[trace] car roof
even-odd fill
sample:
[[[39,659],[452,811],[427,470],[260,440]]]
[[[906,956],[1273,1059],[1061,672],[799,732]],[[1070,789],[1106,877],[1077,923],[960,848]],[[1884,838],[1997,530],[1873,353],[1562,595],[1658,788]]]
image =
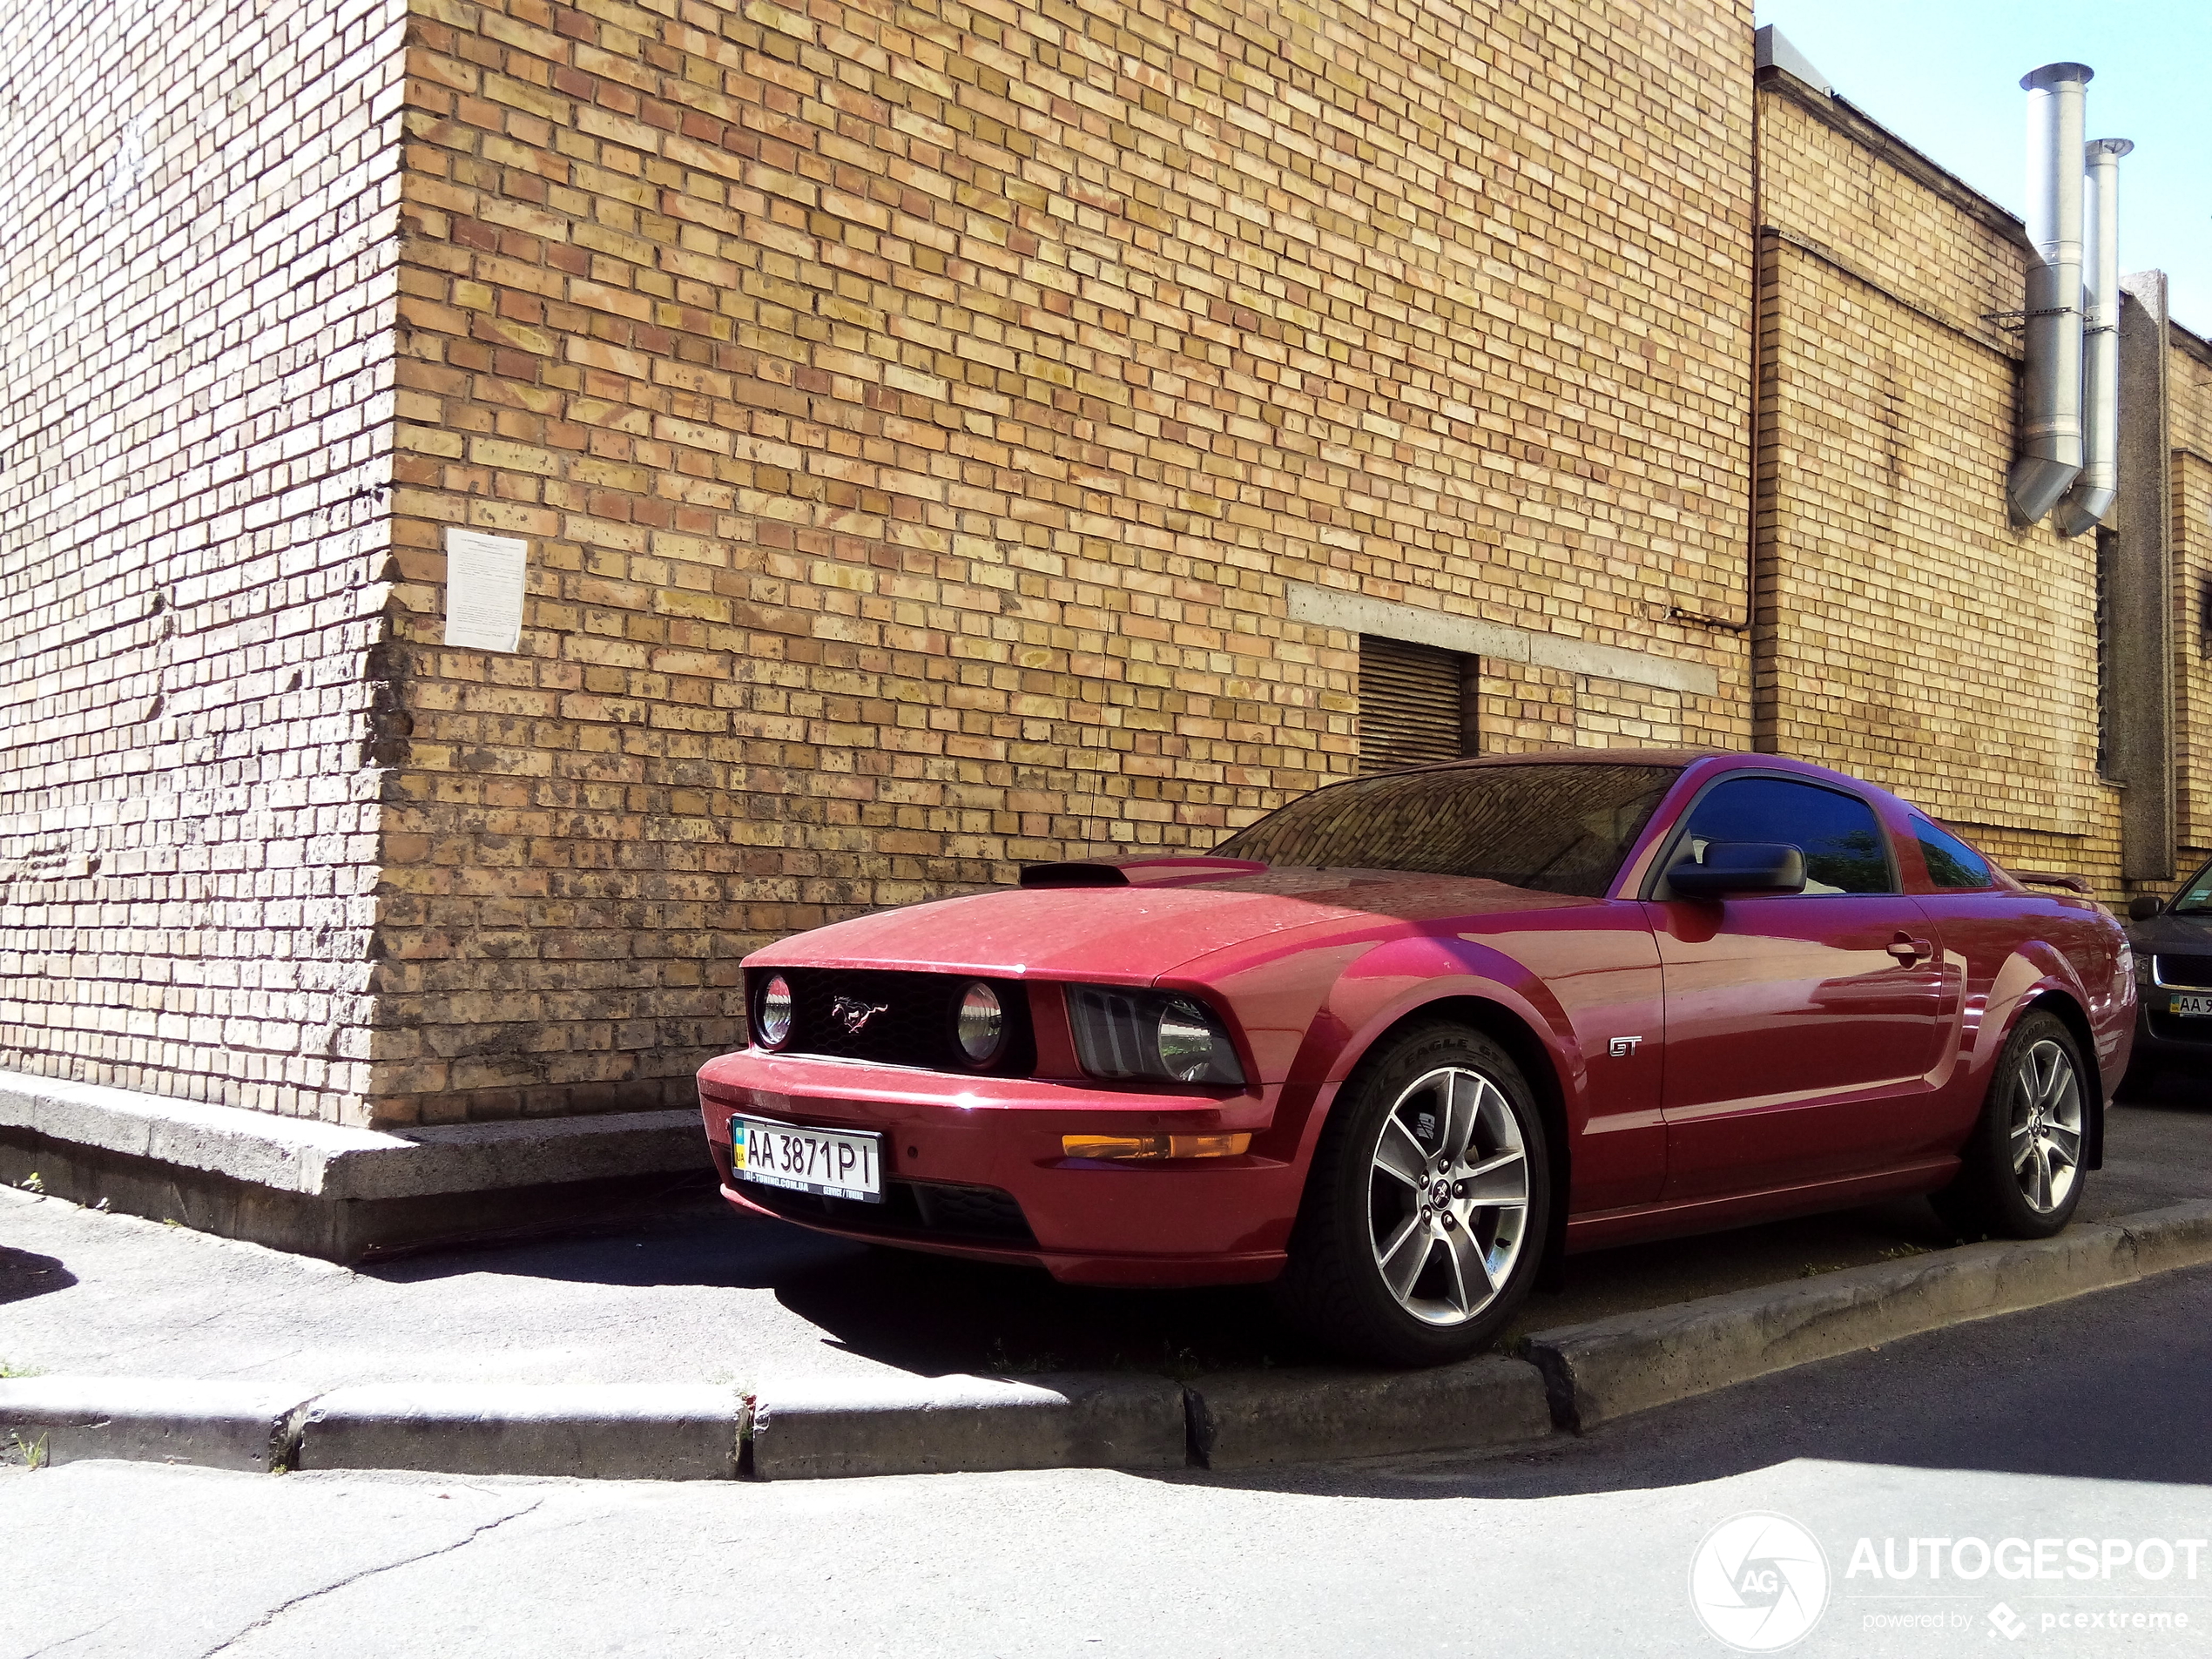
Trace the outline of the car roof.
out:
[[[1697,765],[1708,772],[1745,767],[1796,774],[1888,795],[1892,792],[1866,779],[1801,759],[1772,753],[1702,748],[1612,747],[1584,748],[1475,756],[1401,769],[1406,772],[1429,772],[1534,765],[1642,765],[1686,769]]]

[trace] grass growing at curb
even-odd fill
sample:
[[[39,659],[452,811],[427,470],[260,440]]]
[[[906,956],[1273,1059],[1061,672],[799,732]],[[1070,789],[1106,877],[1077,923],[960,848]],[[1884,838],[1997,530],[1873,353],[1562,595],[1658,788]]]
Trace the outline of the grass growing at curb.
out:
[[[48,1436],[41,1434],[37,1440],[27,1442],[17,1433],[11,1432],[9,1436],[9,1447],[0,1453],[0,1463],[19,1460],[26,1470],[36,1471],[47,1466]]]

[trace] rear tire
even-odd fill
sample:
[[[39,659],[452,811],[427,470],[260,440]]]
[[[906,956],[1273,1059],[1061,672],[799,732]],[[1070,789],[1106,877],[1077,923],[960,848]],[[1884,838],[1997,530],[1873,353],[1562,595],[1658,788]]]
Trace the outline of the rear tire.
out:
[[[1491,1345],[1530,1292],[1543,1257],[1550,1199],[1548,1145],[1531,1089],[1511,1057],[1490,1038],[1456,1024],[1429,1022],[1387,1040],[1348,1081],[1322,1131],[1277,1300],[1289,1318],[1315,1339],[1352,1358],[1406,1366],[1463,1360]]]
[[[1966,1237],[2048,1238],[2064,1229],[2080,1202],[2086,1172],[2082,1165],[2093,1085],[2071,1030],[2055,1014],[2031,1011],[2016,1027],[1996,1068],[1981,1116],[1960,1151],[1961,1169],[1951,1185],[1931,1197],[1939,1217]]]

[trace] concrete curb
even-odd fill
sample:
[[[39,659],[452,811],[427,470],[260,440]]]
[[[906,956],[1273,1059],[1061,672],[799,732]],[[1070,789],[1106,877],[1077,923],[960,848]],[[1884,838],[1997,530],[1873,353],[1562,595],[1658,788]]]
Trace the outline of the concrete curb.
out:
[[[1217,1373],[1184,1385],[1145,1374],[1060,1373],[1021,1379],[960,1377],[771,1381],[752,1394],[706,1385],[395,1385],[345,1387],[314,1395],[256,1384],[57,1377],[0,1380],[0,1449],[50,1462],[114,1457],[246,1469],[370,1469],[633,1479],[802,1479],[1084,1467],[1156,1471],[1491,1448],[1539,1440],[1555,1428],[1579,1432],[1656,1406],[1870,1345],[2212,1262],[2212,1202],[2197,1202],[2076,1227],[2047,1242],[1982,1244],[1536,1333],[1516,1359],[1492,1356],[1422,1372],[1304,1368]]]
[[[1192,1450],[1209,1468],[1221,1469],[1290,1462],[1448,1450],[1473,1450],[1540,1440],[1554,1428],[1543,1381],[1534,1367],[1517,1360],[1487,1355],[1462,1364],[1423,1371],[1381,1373],[1333,1368],[1265,1370],[1201,1377],[1187,1389]]]
[[[37,1463],[58,1463],[90,1458],[111,1458],[265,1472],[286,1467],[310,1393],[248,1383],[152,1380],[57,1376],[0,1381],[0,1445]]]
[[[732,1479],[737,1475],[744,1399],[734,1388],[698,1385],[624,1385],[487,1386],[423,1384],[353,1386],[315,1398],[304,1414],[293,1467],[303,1469],[420,1470],[462,1474],[517,1474],[656,1480]]]
[[[2197,1202],[2076,1227],[2046,1241],[1982,1243],[1897,1262],[1840,1271],[1794,1285],[1755,1288],[1534,1334],[1521,1351],[1544,1374],[1555,1423],[1577,1433],[1621,1417],[1809,1362],[1949,1325],[2051,1303],[2212,1259],[2212,1203]]]
[[[750,1465],[755,1478],[773,1480],[1081,1467],[1153,1469],[1185,1467],[1190,1454],[1183,1390],[1170,1379],[1130,1374],[1057,1373],[1022,1381],[964,1376],[764,1385],[754,1396]]]

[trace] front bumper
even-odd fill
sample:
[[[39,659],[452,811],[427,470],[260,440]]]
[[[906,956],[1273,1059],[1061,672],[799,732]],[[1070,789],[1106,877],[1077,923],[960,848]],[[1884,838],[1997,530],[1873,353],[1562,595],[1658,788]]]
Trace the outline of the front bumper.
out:
[[[2148,1059],[2168,1066],[2212,1069],[2212,1016],[2175,1016],[2166,1009],[2170,993],[2147,986],[2140,992],[2135,1036],[2130,1061],[2138,1064]]]
[[[1085,1082],[962,1076],[839,1060],[745,1050],[711,1061],[698,1074],[701,1106],[709,1145],[732,1204],[838,1235],[964,1258],[1039,1265],[1063,1282],[1143,1286],[1246,1283],[1272,1278],[1280,1271],[1303,1178],[1292,1147],[1271,1144],[1280,1088],[1197,1092],[1109,1088]],[[883,1134],[886,1204],[825,1199],[731,1180],[729,1117],[739,1113],[786,1123]],[[1193,1133],[1211,1130],[1253,1131],[1253,1150],[1240,1157],[1143,1162],[1070,1159],[1062,1154],[1062,1136],[1079,1132]]]

